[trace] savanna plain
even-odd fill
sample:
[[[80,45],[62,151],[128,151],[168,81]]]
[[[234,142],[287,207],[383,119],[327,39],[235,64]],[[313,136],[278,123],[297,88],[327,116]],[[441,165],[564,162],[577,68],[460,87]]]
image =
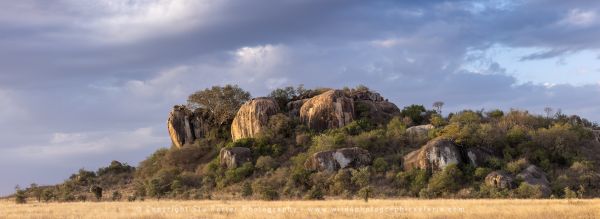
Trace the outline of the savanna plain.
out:
[[[424,218],[538,218],[542,219],[561,218],[600,218],[600,199],[513,199],[439,199],[429,200],[407,199],[397,200],[370,200],[366,203],[362,200],[291,201],[231,201],[219,200],[197,201],[163,201],[149,200],[141,202],[86,202],[64,203],[44,203],[30,202],[26,204],[16,204],[7,200],[0,202],[0,218],[273,218]]]

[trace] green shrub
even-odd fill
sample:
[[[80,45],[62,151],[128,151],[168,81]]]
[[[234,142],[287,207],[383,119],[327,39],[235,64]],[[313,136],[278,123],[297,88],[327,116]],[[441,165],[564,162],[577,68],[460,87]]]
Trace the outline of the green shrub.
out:
[[[232,183],[236,183],[241,181],[252,174],[254,170],[254,167],[251,162],[246,162],[240,167],[232,169],[226,171],[225,174],[224,184],[227,185]]]
[[[256,164],[256,168],[262,171],[268,171],[273,170],[276,166],[275,160],[270,156],[261,156],[257,159]]]
[[[366,202],[368,202],[368,199],[373,196],[373,190],[371,186],[367,186],[362,188],[358,191],[358,196],[360,196]]]
[[[252,196],[253,195],[253,191],[250,183],[249,182],[245,182],[242,186],[242,188],[241,193],[242,197],[247,198]]]
[[[565,187],[564,190],[564,198],[569,199],[574,199],[578,197],[576,192],[575,192],[568,187]]]
[[[479,167],[475,169],[474,174],[475,177],[480,180],[485,179],[485,178],[492,170],[488,168],[483,167]]]
[[[517,174],[521,172],[524,168],[526,168],[529,164],[527,160],[523,158],[521,158],[521,159],[507,163],[506,166],[505,170],[513,174]]]
[[[331,184],[330,189],[333,194],[339,195],[344,193],[348,193],[354,190],[354,187],[352,183],[352,172],[348,169],[340,169],[333,177],[332,182],[332,186]]]
[[[463,174],[456,164],[451,164],[446,166],[443,171],[438,172],[433,175],[428,184],[427,189],[430,194],[434,196],[438,196],[455,192],[460,188],[463,182]]]
[[[121,200],[122,196],[122,194],[118,191],[114,191],[112,194],[112,198],[111,196],[112,201],[117,201]]]
[[[543,193],[540,186],[538,185],[532,185],[525,182],[522,182],[519,187],[515,190],[516,197],[521,198],[541,198],[543,197]]]
[[[363,167],[356,170],[352,170],[352,175],[351,179],[354,184],[361,188],[369,185],[371,176],[371,172],[369,168],[370,167]]]
[[[379,157],[374,160],[372,165],[374,170],[379,173],[382,173],[388,170],[388,164],[385,160],[384,158]]]
[[[15,189],[16,191],[15,196],[15,200],[16,204],[25,204],[27,201],[27,195],[25,191],[25,190],[20,189],[19,185],[18,187],[17,185]]]
[[[320,186],[313,186],[308,192],[308,193],[305,197],[305,199],[312,200],[324,200],[324,196],[323,191]]]

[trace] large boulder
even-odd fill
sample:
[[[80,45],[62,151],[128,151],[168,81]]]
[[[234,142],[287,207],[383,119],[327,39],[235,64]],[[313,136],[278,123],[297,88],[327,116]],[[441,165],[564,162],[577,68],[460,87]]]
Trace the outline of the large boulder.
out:
[[[262,97],[253,99],[243,104],[238,111],[232,123],[231,129],[231,133],[233,141],[243,138],[252,138],[264,130],[268,123],[269,117],[279,112],[279,108],[277,103],[271,98],[266,98]]]
[[[485,181],[486,185],[497,188],[506,189],[512,189],[516,187],[516,185],[514,177],[507,173],[503,171],[494,171],[490,173],[485,177]]]
[[[465,150],[466,156],[466,158],[471,165],[475,167],[477,167],[484,166],[490,159],[494,157],[493,153],[489,150],[482,148],[476,147],[472,147],[474,148],[469,148]]]
[[[451,164],[458,164],[462,162],[460,153],[459,148],[455,145],[451,141],[443,139],[435,139],[430,141],[419,149],[412,152],[404,156],[403,166],[405,170],[409,170],[415,168],[421,169],[442,170],[447,166]]]
[[[594,134],[594,139],[598,142],[600,142],[600,130],[592,130],[593,136]]]
[[[307,125],[308,128],[318,131],[322,131],[327,129],[338,128],[342,127],[350,123],[354,120],[354,104],[353,99],[347,96],[341,90],[330,90],[311,98],[303,104],[300,110],[300,121]]]
[[[388,121],[395,116],[399,115],[400,111],[398,107],[394,104],[385,99],[378,93],[370,91],[359,90],[357,91],[353,91],[351,95],[354,101],[356,113],[358,117],[364,117],[368,118],[372,122],[382,124]]]
[[[406,132],[407,136],[411,142],[418,142],[422,143],[428,139],[429,135],[429,131],[435,128],[433,125],[429,124],[425,125],[419,125],[410,127],[406,129]]]
[[[526,183],[533,186],[539,186],[542,192],[544,198],[545,197],[549,197],[551,194],[550,184],[544,171],[538,167],[534,165],[529,165],[528,167],[523,170],[517,175],[517,179],[519,179],[523,181],[523,183]]]
[[[369,165],[371,164],[372,160],[370,153],[366,150],[356,147],[351,148],[344,148],[336,150],[332,150],[320,152],[314,154],[307,159],[304,165],[306,169],[310,170],[323,171],[335,171],[339,169],[346,168],[357,168]]]
[[[175,105],[170,113],[167,121],[167,125],[170,137],[174,146],[180,148],[187,144],[193,143],[197,139],[203,138],[209,131],[213,122],[213,116],[207,111],[202,109],[198,109],[193,112],[185,106],[179,105]]]
[[[222,148],[220,151],[219,155],[220,161],[220,165],[229,169],[235,168],[240,166],[244,163],[247,162],[251,162],[252,156],[251,152],[249,148],[241,147],[234,147],[230,148]]]

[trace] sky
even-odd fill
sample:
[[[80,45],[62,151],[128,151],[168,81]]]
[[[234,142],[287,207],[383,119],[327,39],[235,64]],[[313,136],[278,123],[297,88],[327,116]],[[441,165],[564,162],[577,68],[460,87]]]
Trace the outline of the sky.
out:
[[[409,1],[299,0],[21,0],[17,1],[0,1],[0,177],[0,196],[12,193],[15,185],[26,186],[33,182],[44,185],[59,183],[81,168],[93,170],[117,160],[136,165],[158,148],[171,146],[165,122],[173,105],[185,103],[189,94],[214,85],[237,84],[255,97],[267,95],[273,88],[303,84],[307,87],[353,87],[361,84],[379,92],[401,108],[411,104],[421,104],[429,108],[434,101],[445,101],[444,112],[454,112],[464,109],[521,109],[541,114],[546,106],[568,114],[576,114],[595,122],[600,120],[600,1],[568,0]]]

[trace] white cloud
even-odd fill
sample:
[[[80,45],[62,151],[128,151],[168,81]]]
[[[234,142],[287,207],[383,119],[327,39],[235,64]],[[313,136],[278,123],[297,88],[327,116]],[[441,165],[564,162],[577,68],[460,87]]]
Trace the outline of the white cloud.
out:
[[[558,23],[566,25],[571,25],[581,27],[587,27],[597,23],[598,19],[596,11],[577,9],[573,9],[568,12],[568,14]]]
[[[64,133],[53,133],[45,144],[27,145],[17,147],[0,149],[3,153],[8,154],[24,159],[57,159],[63,157],[69,157],[87,155],[122,152],[137,149],[154,145],[164,146],[168,146],[168,137],[164,132],[156,131],[154,127],[144,127],[136,129],[124,131],[112,132],[86,132]]]

